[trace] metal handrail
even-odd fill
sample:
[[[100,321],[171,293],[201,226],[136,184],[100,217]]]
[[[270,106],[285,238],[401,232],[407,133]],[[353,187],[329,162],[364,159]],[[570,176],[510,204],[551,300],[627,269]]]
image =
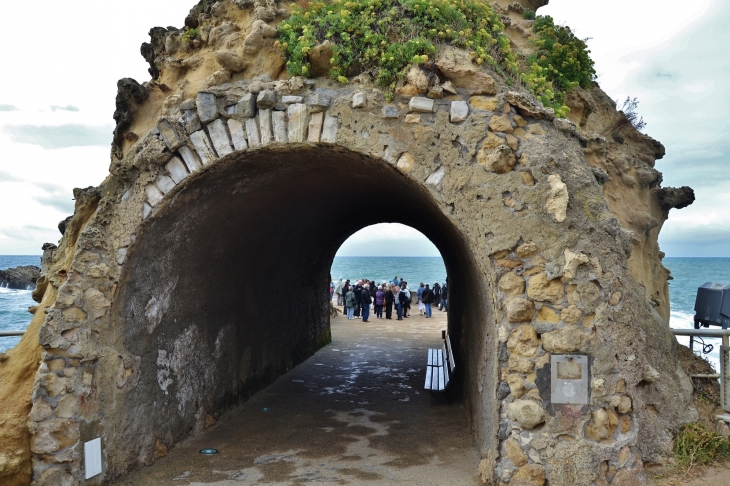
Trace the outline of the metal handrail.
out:
[[[710,329],[703,328],[699,329],[670,329],[675,336],[706,337],[722,338],[722,345],[720,349],[720,373],[717,375],[689,375],[695,378],[719,378],[720,385],[721,407],[724,410],[730,412],[730,401],[726,395],[725,390],[730,388],[730,370],[727,369],[726,363],[728,357],[727,354],[730,353],[730,329]]]
[[[0,337],[7,337],[22,336],[27,332],[23,330],[11,330],[9,331],[0,331]]]

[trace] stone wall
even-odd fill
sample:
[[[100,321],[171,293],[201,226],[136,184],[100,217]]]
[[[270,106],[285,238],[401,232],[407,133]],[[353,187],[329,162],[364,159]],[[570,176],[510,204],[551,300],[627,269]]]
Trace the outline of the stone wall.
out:
[[[99,483],[162,457],[183,438],[211,424],[217,416],[314,352],[329,339],[325,286],[333,256],[342,242],[357,229],[379,222],[401,222],[420,230],[436,244],[445,260],[451,285],[449,327],[459,368],[453,392],[463,400],[483,459],[477,467],[486,484],[646,484],[643,465],[671,458],[672,432],[698,416],[691,402],[691,384],[676,360],[675,341],[664,321],[668,315],[666,276],[655,238],[670,208],[686,205],[688,191],[663,188],[653,165],[664,149],[649,137],[630,130],[623,144],[604,136],[616,114],[615,107],[598,88],[570,94],[571,120],[558,119],[525,92],[508,87],[506,79],[473,65],[463,52],[445,48],[430,79],[413,69],[391,103],[364,73],[344,85],[321,79],[286,78],[271,27],[287,13],[273,2],[239,2],[201,2],[185,22],[201,29],[201,40],[184,45],[177,29],[152,29],[152,42],[142,47],[154,79],[141,85],[131,80],[120,81],[110,176],[98,187],[75,191],[76,208],[38,292],[42,361],[34,382],[29,427],[35,485],[80,484],[83,476],[83,442],[102,437],[104,474],[85,483]],[[583,406],[550,403],[550,356],[587,354],[590,365],[589,403]],[[508,32],[515,43],[529,49],[529,25],[514,7],[499,12],[512,20]],[[371,211],[370,201],[384,201],[387,211]]]

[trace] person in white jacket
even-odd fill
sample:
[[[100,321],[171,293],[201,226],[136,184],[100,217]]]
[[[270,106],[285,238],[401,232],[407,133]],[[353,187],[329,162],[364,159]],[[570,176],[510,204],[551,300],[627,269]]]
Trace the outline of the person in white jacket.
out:
[[[343,277],[340,277],[337,283],[336,284],[334,292],[336,296],[337,300],[337,306],[342,306],[343,304],[343,295],[342,293],[344,281],[343,283]]]

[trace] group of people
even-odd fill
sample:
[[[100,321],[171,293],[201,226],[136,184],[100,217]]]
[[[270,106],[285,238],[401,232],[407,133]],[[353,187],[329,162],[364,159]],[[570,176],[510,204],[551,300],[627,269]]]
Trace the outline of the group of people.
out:
[[[397,321],[410,317],[412,294],[407,282],[395,276],[392,281],[379,284],[372,280],[362,279],[351,283],[349,279],[344,281],[341,276],[337,283],[330,282],[330,297],[332,301],[335,296],[337,306],[343,306],[348,319],[355,319],[362,318],[362,322],[368,322],[372,305],[376,318],[391,319],[395,308]],[[419,313],[427,318],[432,318],[432,306],[437,305],[440,311],[448,311],[448,279],[442,284],[436,282],[432,288],[427,284],[420,282],[416,295]]]

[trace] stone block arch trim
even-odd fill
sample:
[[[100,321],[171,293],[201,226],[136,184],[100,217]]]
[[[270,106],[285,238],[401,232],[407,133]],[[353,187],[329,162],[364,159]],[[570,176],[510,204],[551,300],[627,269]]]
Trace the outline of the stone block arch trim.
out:
[[[643,462],[657,462],[671,453],[670,431],[695,417],[684,372],[673,366],[674,340],[627,269],[631,238],[610,212],[582,149],[585,141],[570,122],[560,120],[519,92],[506,91],[495,96],[437,100],[413,99],[387,105],[380,91],[365,86],[332,88],[329,83],[271,83],[265,92],[252,93],[248,81],[208,88],[203,96],[173,108],[112,167],[110,177],[95,191],[98,206],[78,238],[73,263],[39,334],[44,359],[36,377],[30,421],[35,484],[81,484],[83,442],[101,436],[105,447],[103,480],[121,475],[134,467],[149,464],[183,436],[201,429],[208,414],[216,414],[326,342],[327,324],[314,304],[308,318],[312,325],[302,331],[295,358],[277,358],[272,350],[226,348],[238,331],[224,324],[210,332],[205,326],[171,324],[177,297],[201,268],[170,273],[163,283],[147,272],[196,263],[184,258],[195,244],[214,251],[203,230],[231,224],[236,213],[271,236],[274,227],[254,214],[266,202],[286,213],[294,208],[272,196],[286,194],[305,202],[307,193],[332,191],[327,178],[363,197],[381,191],[407,195],[405,222],[422,229],[441,248],[449,268],[463,270],[461,314],[450,319],[467,373],[461,386],[477,444],[484,451],[483,478],[506,481],[538,470],[554,484],[593,484],[599,480],[604,461],[641,483]],[[582,407],[552,405],[545,388],[551,354],[587,354],[592,358],[590,404]],[[300,236],[310,227],[334,239],[325,249],[306,247],[313,259],[325,263],[348,234],[372,220],[364,216],[345,226],[334,211],[330,217],[281,220]],[[201,383],[219,380],[219,373],[186,364],[184,351],[198,345],[215,357],[230,351],[238,357],[233,375],[247,378],[251,386],[225,382],[209,390]],[[153,390],[186,428],[179,434],[140,415],[124,415],[136,387]],[[240,273],[221,271],[244,296],[250,290]],[[246,303],[246,320],[267,319],[255,301]],[[253,258],[240,262],[241,273],[266,271]],[[248,237],[239,232],[220,239],[227,256],[234,254],[233,235]],[[646,366],[656,370],[662,380],[648,383],[642,375]],[[127,440],[137,431],[146,432],[133,448]],[[159,334],[166,325],[175,336],[168,341]],[[222,299],[237,294],[222,285]],[[201,305],[190,312],[220,312]],[[570,463],[573,476],[565,480],[565,464]],[[274,364],[257,369],[257,360]],[[136,302],[135,291],[146,297]]]

